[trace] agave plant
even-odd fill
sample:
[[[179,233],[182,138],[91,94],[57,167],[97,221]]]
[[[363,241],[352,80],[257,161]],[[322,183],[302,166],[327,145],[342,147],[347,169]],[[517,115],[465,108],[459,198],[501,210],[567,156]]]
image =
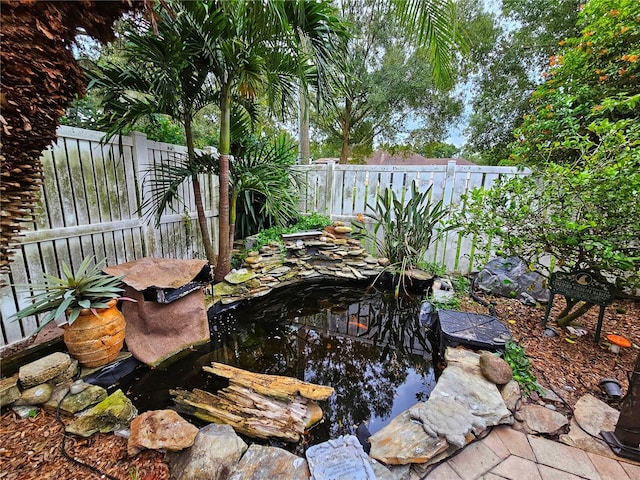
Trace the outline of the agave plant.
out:
[[[95,314],[95,309],[108,308],[108,302],[119,297],[124,290],[120,287],[122,276],[115,276],[104,273],[102,269],[105,264],[104,259],[91,267],[94,257],[91,256],[84,258],[75,274],[67,264],[62,265],[62,277],[58,277],[44,273],[45,281],[39,284],[29,284],[30,291],[36,292],[31,298],[32,304],[18,311],[14,316],[15,321],[34,315],[47,313],[42,319],[39,327],[34,334],[38,332],[51,321],[60,317],[66,313],[68,323],[72,324],[78,317],[82,309],[91,309]]]
[[[426,251],[433,240],[442,232],[450,227],[435,229],[444,218],[448,211],[443,205],[443,201],[433,202],[431,193],[432,185],[425,192],[420,192],[415,181],[411,185],[411,194],[406,202],[398,198],[394,190],[387,188],[378,195],[375,205],[367,204],[367,208],[373,212],[358,216],[358,220],[352,222],[356,235],[374,244],[377,255],[389,258],[390,263],[387,268],[397,274],[394,284],[397,293],[407,271],[415,267],[423,258]],[[368,231],[364,223],[364,216],[371,218],[374,222],[373,231]]]

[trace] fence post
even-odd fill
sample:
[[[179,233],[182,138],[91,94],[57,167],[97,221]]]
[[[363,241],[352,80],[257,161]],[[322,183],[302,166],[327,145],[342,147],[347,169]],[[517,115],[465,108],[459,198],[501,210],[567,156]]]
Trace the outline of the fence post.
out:
[[[327,207],[326,214],[332,221],[333,207],[333,203],[336,193],[335,191],[337,187],[335,184],[335,162],[330,162],[326,164],[326,183],[328,191],[327,194]]]
[[[147,136],[140,132],[135,131],[130,134],[133,142],[133,159],[135,172],[134,173],[137,184],[138,200],[138,218],[144,244],[143,252],[145,256],[156,256],[156,249],[159,244],[158,232],[145,221],[141,206],[146,199],[150,198],[151,192],[149,183],[145,181],[145,176],[150,171],[152,164],[150,159]]]

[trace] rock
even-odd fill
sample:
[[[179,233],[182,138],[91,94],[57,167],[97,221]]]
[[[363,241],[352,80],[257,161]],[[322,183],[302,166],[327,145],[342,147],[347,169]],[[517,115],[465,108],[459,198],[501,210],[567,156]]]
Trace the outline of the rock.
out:
[[[217,480],[226,480],[233,469],[247,449],[247,445],[235,432],[231,426],[212,423],[200,429],[195,438],[193,446],[180,452],[167,454],[167,458],[170,468],[172,480],[198,480],[202,479]]]
[[[380,257],[379,259],[378,257],[378,263],[379,265],[384,267],[390,264],[390,260],[389,259],[384,257]]]
[[[247,258],[252,257],[256,257],[260,256],[260,252],[253,250],[254,251],[249,251],[247,254]]]
[[[538,273],[530,270],[528,265],[525,261],[518,257],[510,257],[506,258],[498,257],[486,264],[477,276],[476,285],[480,289],[491,293],[509,298],[520,298],[523,291],[528,296],[522,300],[528,301],[528,297],[532,297],[535,301],[544,303],[548,302],[550,296],[550,292],[547,287],[546,279]]]
[[[31,406],[44,404],[49,400],[52,394],[52,387],[45,383],[24,390],[21,394],[20,398],[13,403],[17,406]]]
[[[228,480],[309,480],[310,475],[308,466],[306,460],[280,448],[263,446],[256,444],[252,444],[246,452],[231,474]]]
[[[61,352],[55,352],[40,359],[20,367],[19,372],[19,379],[20,383],[24,388],[28,388],[45,383],[57,377],[67,370],[72,362],[71,358],[68,354]]]
[[[484,430],[487,426],[484,420],[480,417],[474,415],[467,405],[459,402],[455,398],[433,397],[426,402],[423,402],[411,408],[408,412],[412,418],[421,422],[426,432],[432,437],[444,437],[449,444],[462,448],[466,443],[466,436],[472,431],[479,433]]]
[[[80,393],[84,390],[90,386],[91,385],[85,382],[81,379],[74,381],[72,385],[70,386],[69,391],[70,394],[75,395]]]
[[[505,403],[506,408],[512,412],[514,412],[519,405],[518,404],[522,397],[520,387],[518,383],[514,379],[505,384],[501,391],[501,395]]]
[[[235,285],[243,283],[255,277],[256,273],[243,268],[244,269],[239,269],[235,271],[231,272],[225,276],[224,280],[229,283]]]
[[[262,257],[258,255],[259,256],[249,256],[245,258],[245,263],[251,265],[259,264],[262,260]],[[232,282],[231,282],[229,283],[234,283]],[[242,282],[241,282],[239,283],[244,283]]]
[[[53,385],[58,385],[66,383],[73,379],[77,375],[79,367],[79,362],[73,358],[68,368],[59,375],[47,382]]]
[[[369,441],[371,445],[370,456],[388,465],[403,465],[417,463],[425,463],[439,454],[447,450],[448,444],[444,439],[428,436],[421,424],[412,420],[407,410],[395,418],[385,427],[371,436]]]
[[[0,407],[3,407],[12,403],[18,399],[21,394],[19,389],[17,385],[18,379],[18,375],[16,374],[11,377],[0,379]]]
[[[125,339],[128,351],[138,360],[152,367],[157,366],[167,359],[183,351],[210,341],[210,336],[204,292],[201,288],[169,303],[162,303],[146,300],[143,292],[135,290],[131,286],[126,286],[124,295],[137,301],[135,302],[123,302],[122,311],[126,319],[126,334]]]
[[[35,406],[20,406],[12,405],[11,410],[17,414],[21,419],[31,418],[36,417],[39,411],[39,408]]]
[[[439,396],[454,398],[460,403],[468,405],[469,410],[476,416],[483,418],[487,425],[510,424],[512,420],[511,413],[507,409],[496,385],[483,377],[479,364],[479,354],[463,348],[454,349],[447,348],[445,354],[447,366],[441,375],[436,386],[431,393],[431,398]]]
[[[589,394],[586,394],[577,401],[574,407],[574,416],[570,423],[570,428],[568,434],[560,435],[559,440],[568,445],[576,447],[589,452],[613,458],[617,458],[607,444],[600,438],[600,431],[607,431],[611,432],[615,430],[620,413],[612,407]]]
[[[104,400],[85,412],[67,425],[65,431],[80,436],[87,437],[99,431],[105,433],[123,429],[129,426],[129,422],[137,415],[137,410],[128,398],[118,389]]]
[[[151,410],[143,413],[132,420],[130,426],[130,436],[128,440],[127,451],[129,456],[133,456],[145,449],[177,451],[193,446],[195,438],[198,433],[198,428],[185,420],[173,410]]]
[[[100,386],[90,385],[87,388],[76,394],[70,394],[66,396],[60,405],[60,409],[68,413],[73,414],[81,411],[106,399],[108,395],[106,390]]]
[[[511,368],[505,360],[489,352],[481,352],[479,359],[479,364],[483,375],[490,381],[498,385],[503,385],[508,383],[513,377],[513,373]]]
[[[341,478],[347,478],[355,480],[375,480],[376,476],[368,458],[364,451],[362,446],[356,437],[352,435],[346,435],[307,448],[306,457],[313,480],[329,480]]]
[[[335,234],[345,234],[353,232],[351,227],[343,226],[338,226],[334,227]]]
[[[537,433],[552,434],[557,433],[559,429],[568,424],[568,420],[564,415],[539,405],[524,405],[520,410],[524,426],[528,433]]]

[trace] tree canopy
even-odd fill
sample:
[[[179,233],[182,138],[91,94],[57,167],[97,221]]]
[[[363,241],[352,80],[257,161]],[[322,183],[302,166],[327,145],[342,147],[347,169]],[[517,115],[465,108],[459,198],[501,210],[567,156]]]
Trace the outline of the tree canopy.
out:
[[[577,24],[578,35],[561,41],[559,51],[551,57],[545,81],[531,96],[532,113],[526,117],[512,144],[511,162],[534,168],[534,175],[501,181],[493,189],[475,191],[464,212],[467,231],[486,234],[485,238],[500,239],[504,253],[521,255],[542,271],[555,268],[567,271],[586,269],[602,274],[620,289],[640,287],[640,223],[640,203],[637,199],[640,191],[640,95],[640,4],[634,0],[590,0],[580,12]]]

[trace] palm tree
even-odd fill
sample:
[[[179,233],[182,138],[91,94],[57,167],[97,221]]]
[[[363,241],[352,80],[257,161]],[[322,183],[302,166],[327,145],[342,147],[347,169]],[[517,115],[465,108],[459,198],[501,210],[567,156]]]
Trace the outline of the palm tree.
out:
[[[226,0],[205,2],[203,8],[220,13],[225,20],[222,31],[208,31],[202,20],[199,2],[183,2],[180,9],[191,21],[192,28],[200,30],[205,53],[210,63],[212,73],[218,86],[220,114],[219,157],[220,196],[219,209],[219,254],[215,272],[215,281],[221,281],[230,269],[233,234],[230,221],[229,186],[229,157],[231,142],[231,110],[234,97],[252,101],[262,94],[266,96],[271,107],[276,108],[282,113],[296,104],[299,81],[305,86],[310,82],[314,83],[322,94],[326,85],[328,68],[332,58],[338,47],[337,38],[345,34],[344,26],[337,18],[335,10],[328,1],[300,0],[275,0],[258,2],[249,0]]]
[[[167,8],[156,7],[153,28],[150,23],[142,20],[129,31],[119,60],[96,64],[88,69],[89,88],[97,88],[102,96],[104,114],[98,123],[107,130],[107,138],[132,128],[139,120],[152,114],[160,113],[169,116],[184,127],[187,150],[187,159],[185,163],[176,167],[181,171],[171,172],[171,166],[161,165],[158,174],[174,175],[166,184],[167,188],[176,187],[176,176],[191,179],[200,230],[207,258],[210,264],[216,264],[216,257],[206,221],[199,178],[200,173],[210,173],[212,166],[205,163],[195,153],[192,127],[195,116],[202,108],[215,102],[218,97],[218,87],[210,76],[210,61],[201,48],[200,35],[191,26],[191,22]],[[221,12],[215,10],[200,18],[201,28],[213,34],[223,29],[224,21]],[[170,195],[164,198],[165,202],[172,200]]]

